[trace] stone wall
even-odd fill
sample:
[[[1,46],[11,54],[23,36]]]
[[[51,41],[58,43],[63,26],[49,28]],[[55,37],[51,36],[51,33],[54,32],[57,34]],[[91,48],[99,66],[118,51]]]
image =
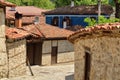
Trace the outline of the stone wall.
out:
[[[3,31],[4,31],[4,27],[6,26],[2,25],[4,26],[0,26],[0,78],[7,77],[8,69],[8,63],[7,65],[8,62],[7,57],[6,46],[5,41],[6,41]]]
[[[68,52],[64,53],[58,53],[58,56],[57,63],[61,63],[70,62],[74,61],[74,52]],[[51,65],[51,54],[49,53],[47,54],[43,54],[42,57],[42,65]]]
[[[58,46],[58,51],[59,53],[64,52],[69,52],[74,50],[73,46],[74,45],[69,42],[70,41],[64,40],[58,40],[58,43],[57,42]],[[57,40],[51,40],[53,41],[50,40],[49,41],[45,41],[43,42],[43,46],[42,50],[43,48],[42,53],[50,53],[51,51],[51,46],[53,42],[54,44]]]
[[[85,68],[85,52],[86,48],[85,47],[91,48],[90,49],[91,60],[90,75],[89,80],[119,80],[120,78],[120,38],[114,37],[109,37],[105,36],[103,37],[87,39],[83,39],[79,40],[76,41],[74,47],[75,45],[75,80],[84,80]]]
[[[5,22],[4,24],[5,20],[3,8],[0,8],[0,78],[7,77],[8,69],[8,65],[7,62],[8,64],[7,56],[6,47],[5,40],[6,42],[5,33],[5,25],[4,27]]]
[[[8,61],[8,71],[9,69],[8,73],[8,77],[13,77],[22,76],[26,74],[26,40],[20,40],[15,42],[9,43],[7,41],[7,47]]]

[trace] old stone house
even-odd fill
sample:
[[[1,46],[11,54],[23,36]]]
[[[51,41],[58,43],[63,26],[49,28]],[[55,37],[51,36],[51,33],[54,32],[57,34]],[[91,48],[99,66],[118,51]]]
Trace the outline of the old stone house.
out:
[[[109,24],[99,25],[89,28],[82,29],[79,31],[69,36],[69,41],[70,41],[74,44],[75,54],[75,76],[74,74],[75,80],[119,80],[120,78],[120,59],[120,23],[111,23]]]
[[[26,75],[26,61],[27,63],[26,58],[27,60],[26,53],[26,41],[25,37],[28,37],[30,34],[25,31],[15,28],[12,28],[6,27],[6,31],[5,29],[6,33],[5,32],[6,40],[6,44],[7,58],[7,62],[8,60],[7,64],[8,68],[7,66],[8,70],[7,73],[7,77],[14,77]]]
[[[25,25],[27,26],[22,25],[22,18],[25,16],[17,12],[15,14],[15,26],[19,29],[26,31],[32,35],[32,36],[27,37],[27,55],[29,59],[31,65],[39,65],[50,64],[54,62],[55,63],[57,63],[57,54],[53,55],[49,55],[50,58],[49,63],[48,60],[42,60],[44,53],[46,53],[47,57],[45,58],[48,58],[48,54],[50,54],[52,51],[52,43],[54,44],[55,42],[56,51],[54,52],[58,53],[63,52],[68,52],[73,51],[73,47],[72,44],[67,41],[67,36],[71,34],[72,33],[74,32],[67,30],[58,28],[58,27],[45,24],[45,19],[43,16],[42,19],[40,22],[41,23],[30,24],[32,25]],[[64,58],[60,59],[62,60],[62,62],[67,60],[68,62],[71,59],[73,62],[73,55],[72,57],[73,53],[70,58],[66,56],[65,60]],[[54,56],[54,57],[53,61],[50,56]],[[42,54],[43,52],[43,56]]]
[[[53,63],[57,63],[58,62],[58,58],[60,58],[57,56],[64,55],[64,57],[61,57],[59,61],[64,62],[69,61],[73,61],[74,59],[74,58],[73,54],[66,53],[64,54],[60,54],[60,53],[73,51],[73,45],[69,42],[67,40],[67,36],[73,33],[73,32],[68,30],[62,29],[59,28],[54,26],[48,25],[43,22],[42,24],[42,22],[39,24],[34,24],[26,26],[21,27],[20,29],[24,30],[33,34],[36,35],[36,39],[35,37],[33,38],[34,37],[29,37],[29,40],[27,37],[27,54],[30,60],[30,62],[33,66],[34,64],[41,65],[48,65]]]
[[[52,43],[53,43],[57,44],[58,48],[56,46],[56,49],[59,50],[55,52],[66,52],[73,51],[73,47],[72,44],[67,41],[67,35],[74,33],[72,31],[64,30],[58,28],[54,26],[52,26],[45,24],[45,18],[41,13],[47,10],[40,9],[32,6],[19,6],[15,7],[15,10],[13,10],[12,11],[10,7],[7,7],[6,12],[6,20],[7,26],[10,23],[15,23],[15,25],[14,26],[22,30],[24,30],[33,35],[34,36],[31,36],[27,37],[27,55],[29,59],[31,65],[38,65],[51,64],[52,62],[52,61],[56,63],[57,61],[57,54],[55,55],[55,59],[53,60],[51,60],[50,54],[52,51]],[[67,60],[68,62],[70,59],[73,60],[73,56],[69,54],[72,57],[68,57],[66,56],[60,60],[62,61],[62,62]],[[34,21],[36,16],[39,16],[39,22],[32,22]],[[49,62],[46,59],[46,58],[50,59]],[[17,16],[16,14],[17,12]],[[63,53],[62,55],[64,55]],[[44,57],[45,55],[45,58]]]
[[[15,31],[12,30],[13,32],[8,31],[11,30],[7,28],[6,30],[5,28],[5,12],[6,6],[12,7],[16,6],[14,4],[7,2],[4,0],[0,0],[0,45],[1,43],[0,48],[0,56],[1,54],[0,59],[0,78],[7,77],[12,77],[17,76],[24,75],[26,70],[25,67],[26,69],[26,57],[25,59],[26,52],[25,43],[26,43],[24,39],[17,41],[15,41],[17,37],[17,39],[19,38],[21,39],[23,37],[28,36],[24,34],[19,34]],[[22,49],[20,51],[22,52],[17,52],[20,50],[18,49]],[[5,32],[6,31],[6,34]],[[12,43],[9,43],[10,42]]]

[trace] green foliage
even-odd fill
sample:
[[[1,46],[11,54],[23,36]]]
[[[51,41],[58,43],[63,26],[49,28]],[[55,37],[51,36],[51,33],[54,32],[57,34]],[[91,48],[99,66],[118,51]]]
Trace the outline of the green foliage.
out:
[[[6,0],[13,3],[17,5],[24,6],[22,5],[31,6],[35,6],[47,9],[52,9],[56,7],[66,6],[71,4],[71,0]],[[74,0],[75,5],[94,5],[98,3],[98,0]],[[101,0],[102,4],[110,4],[114,5],[113,2],[114,4],[114,0]]]
[[[96,20],[92,18],[86,18],[85,17],[84,22],[88,23],[89,26],[92,26],[96,24]]]
[[[47,9],[52,9],[56,6],[49,0],[33,0],[33,5],[39,7]]]
[[[76,6],[77,5],[93,5],[97,4],[98,0],[74,0]],[[65,5],[70,5],[71,1],[72,0],[51,0],[55,3],[56,7],[67,6]],[[108,4],[109,2],[109,0],[101,0],[102,4]]]
[[[93,26],[97,24],[110,23],[119,22],[120,20],[120,19],[116,18],[105,18],[104,16],[100,16],[99,18],[99,22],[96,22],[98,21],[92,18],[86,18],[85,17],[84,22],[88,23],[88,26],[87,27]]]
[[[54,5],[50,0],[6,0],[20,6],[34,6],[47,9],[53,9],[55,7],[55,3]]]

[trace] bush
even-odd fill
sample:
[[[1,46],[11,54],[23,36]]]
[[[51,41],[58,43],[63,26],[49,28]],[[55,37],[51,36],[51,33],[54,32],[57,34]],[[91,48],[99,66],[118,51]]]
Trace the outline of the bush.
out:
[[[94,18],[90,18],[89,16],[89,18],[85,18],[84,21],[84,22],[88,23],[88,26],[87,27],[93,26],[97,24],[110,23],[119,22],[120,20],[120,19],[116,18],[107,18],[103,16],[101,16],[100,15],[99,20],[95,20]]]

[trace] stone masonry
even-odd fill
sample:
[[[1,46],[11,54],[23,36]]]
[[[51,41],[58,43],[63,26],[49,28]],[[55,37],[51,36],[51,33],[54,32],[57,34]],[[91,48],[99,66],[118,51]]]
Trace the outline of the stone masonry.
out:
[[[6,47],[5,40],[6,42],[5,33],[5,28],[4,21],[5,23],[4,18],[5,20],[4,16],[4,12],[2,8],[0,8],[0,78],[7,77],[8,69],[8,65],[7,62],[8,64],[7,56]]]
[[[58,40],[58,41],[57,44],[55,44],[56,42],[57,40],[51,40],[53,41],[50,40],[48,41],[44,41],[42,51],[42,65],[51,65],[51,52],[53,42],[54,44],[55,45],[59,45],[58,46],[58,56],[57,63],[67,62],[74,61],[74,54],[73,50],[74,52],[73,44],[66,40]]]
[[[61,53],[67,52],[74,51],[73,44],[66,40],[58,40],[58,44],[58,52]],[[53,43],[56,41],[57,41],[57,40],[51,40],[53,41],[49,40],[50,41],[45,41],[43,42],[43,46],[42,50],[43,48],[42,53],[50,53],[51,51],[52,46],[51,48],[52,44]]]
[[[14,42],[11,43],[7,42],[7,48],[8,62],[8,77],[13,77],[22,76],[26,74],[26,40],[24,39],[22,40],[21,40]]]
[[[96,38],[88,39],[79,40],[79,41],[75,43],[75,53],[76,51],[75,56],[75,80],[84,80],[85,63],[85,48],[82,46],[86,46],[89,47],[91,52],[90,52],[91,54],[90,55],[92,56],[91,61],[90,78],[90,80],[119,80],[120,78],[120,62],[119,64],[120,60],[120,38],[113,37],[109,37],[105,36],[105,37]]]

